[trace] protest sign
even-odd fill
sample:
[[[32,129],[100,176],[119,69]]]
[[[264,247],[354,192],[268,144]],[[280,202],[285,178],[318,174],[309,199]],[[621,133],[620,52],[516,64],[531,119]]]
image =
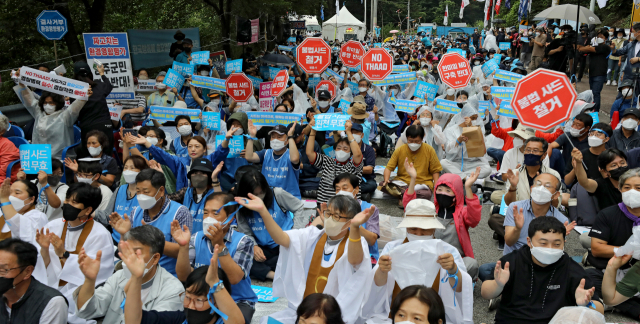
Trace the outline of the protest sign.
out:
[[[499,69],[495,73],[494,77],[495,79],[513,83],[517,83],[519,80],[523,78],[523,75],[516,73]]]
[[[216,52],[210,53],[210,58],[212,61],[213,65],[221,77],[226,74],[225,71],[225,67],[227,59],[226,56],[226,52],[224,51],[220,51]]]
[[[271,96],[277,97],[281,95],[286,89],[287,87],[288,75],[288,71],[286,70],[280,70],[272,79],[271,92]]]
[[[344,65],[351,68],[351,67],[356,68],[360,63],[361,59],[365,52],[365,50],[361,43],[357,41],[349,40],[341,47],[340,54],[340,58]]]
[[[262,82],[259,86],[259,110],[262,112],[269,112],[273,110],[272,103],[271,90],[272,82]]]
[[[111,120],[119,121],[121,119],[121,115],[123,107],[121,104],[109,104],[108,102],[107,107],[108,107],[111,118]]]
[[[417,107],[423,104],[422,103],[417,101],[401,99],[395,99],[395,110],[398,111],[409,113],[411,113],[415,112],[416,107]]]
[[[416,82],[417,78],[416,79],[416,74],[411,72],[407,72],[409,73],[392,74],[387,76],[384,80],[378,81],[374,81],[370,82],[374,85],[379,86],[381,86],[398,84],[411,83]]]
[[[461,55],[462,57],[466,57],[466,51],[462,50],[463,49],[454,48],[450,48],[449,50],[448,48],[446,53],[457,53]]]
[[[497,61],[499,63],[501,62],[502,54],[494,54],[493,60]]]
[[[249,78],[243,73],[234,73],[229,75],[226,81],[226,92],[228,96],[237,102],[245,102],[249,100],[253,95],[254,89],[253,84]]]
[[[277,75],[283,69],[279,69],[274,67],[269,67],[269,77],[271,80],[275,80]],[[288,71],[287,74],[288,76]]]
[[[46,72],[24,66],[20,70],[20,82],[24,85],[77,99],[86,100],[88,99],[88,94],[89,84],[84,82],[79,81],[59,76]]]
[[[193,65],[209,65],[208,59],[210,58],[210,51],[200,51],[196,52],[191,53],[191,62],[189,62]]]
[[[167,71],[167,73],[162,83],[166,84],[168,88],[176,88],[179,92],[184,84],[185,78],[179,73],[171,68]],[[170,89],[167,90],[170,91]]]
[[[216,78],[194,75],[193,74],[191,83],[196,87],[205,88],[224,92],[226,89],[226,82],[224,79],[220,79]]]
[[[168,55],[170,51],[172,43],[175,41],[173,37],[178,29],[144,30],[128,29],[127,32],[131,49],[133,64],[135,70],[171,65],[174,59]],[[199,28],[181,28],[180,31],[185,34],[187,38],[191,39],[193,43],[193,47],[192,51],[196,52],[200,50],[200,41]]]
[[[511,46],[510,42],[500,42],[498,45],[500,50],[502,51],[505,50],[509,50],[510,48],[510,44]]]
[[[132,68],[128,43],[127,33],[84,33],[83,36],[87,61],[92,71],[94,80],[100,80],[101,76],[93,66],[93,60],[96,59],[100,61],[104,67],[104,74],[109,80],[113,88],[106,99],[134,99],[135,95],[135,86],[133,80]]]
[[[483,101],[479,101],[479,106],[478,111],[481,113],[483,113],[489,110],[490,108],[490,101],[489,101],[481,100]]]
[[[181,75],[185,78],[187,78],[195,74],[195,67],[194,65],[181,63],[174,61],[172,67],[172,69]]]
[[[260,83],[263,81],[263,80],[257,77],[255,77],[250,75],[246,75],[251,81],[252,83],[254,88],[259,88]]]
[[[457,53],[447,53],[442,58],[437,68],[443,83],[454,89],[459,89],[467,86],[471,78],[471,70],[469,65],[469,61]]]
[[[267,303],[275,302],[279,297],[274,297],[272,293],[272,288],[259,286],[251,285],[251,287],[254,292],[258,297],[258,302]]]
[[[497,111],[497,115],[506,117],[511,118],[518,119],[517,115],[516,115],[511,106],[510,102],[506,101],[502,101],[500,104],[499,110]]]
[[[229,75],[235,72],[238,72],[236,73],[242,72],[242,66],[243,60],[241,59],[237,59],[235,60],[227,61],[225,65],[225,74]]]
[[[487,60],[481,67],[481,69],[484,75],[487,76],[491,74],[499,68],[498,64],[499,63],[494,60]]]
[[[360,92],[358,89],[358,84],[355,82],[351,81],[347,81],[346,83],[349,89],[351,89],[352,94],[355,96],[359,94]]]
[[[321,77],[312,77],[308,79],[308,87],[314,89],[321,80]]]
[[[156,87],[156,81],[154,80],[142,80],[138,79],[138,83],[137,90],[139,92],[153,92],[157,90]]]
[[[383,81],[392,72],[393,66],[393,58],[388,52],[388,51],[382,48],[372,48],[362,57],[361,64],[362,72],[367,79],[371,81]]]
[[[344,79],[345,78],[341,76],[336,72],[331,69],[326,69],[323,74],[327,79],[331,77],[335,77],[338,82],[338,83],[342,83]]]
[[[61,13],[56,10],[43,10],[36,19],[37,28],[38,32],[44,36],[48,40],[59,40],[68,32],[67,20]]]
[[[240,158],[241,151],[244,150],[244,136],[240,135],[235,135],[237,136],[233,136],[229,142],[229,151],[228,158]],[[219,147],[226,138],[226,135],[216,135],[216,148]]]
[[[338,108],[341,109],[342,114],[344,114],[346,115],[349,108],[351,104],[352,103],[345,99],[341,99],[339,103]]]
[[[451,114],[456,114],[460,112],[461,108],[458,107],[457,102],[452,101],[443,99],[436,99],[435,111],[438,111]]]
[[[599,112],[590,112],[592,113],[587,113],[591,116],[592,116],[593,121],[593,125],[594,125],[600,122],[599,117]]]
[[[202,120],[201,122],[204,127],[210,130],[220,130],[220,112],[202,112]]]
[[[250,22],[251,35],[250,40],[249,42],[237,42],[238,47],[239,46],[251,44],[258,42],[259,36],[259,19],[251,19]]]
[[[351,116],[342,114],[334,113],[325,113],[325,114],[314,115],[315,121],[315,126],[311,128],[317,131],[345,131],[345,122],[350,119]]]
[[[373,46],[374,44],[374,48],[381,48],[382,47],[382,43],[374,43]]]
[[[403,64],[405,65],[393,65],[392,73],[397,73],[410,72],[409,65],[407,64]]]
[[[523,36],[520,38],[521,42],[529,42],[529,37],[525,36]]]
[[[351,72],[357,72],[361,69],[358,67],[360,67],[359,65],[355,67],[348,67],[348,70]]]
[[[282,125],[286,126],[291,123],[296,122],[301,122],[304,114],[299,114],[279,112],[247,112],[247,116],[253,122],[254,126],[271,126]]]
[[[51,144],[24,144],[19,146],[20,160],[20,166],[26,174],[37,174],[40,170],[44,171],[48,174],[52,174],[52,161]]]
[[[150,106],[150,114],[149,118],[154,119],[160,121],[174,121],[177,115],[186,115],[190,117],[192,122],[200,122],[199,115],[201,111],[199,109],[177,108],[157,106]]]
[[[491,89],[491,95],[494,97],[502,100],[511,101],[514,91],[515,87],[504,87],[492,86]]]
[[[278,48],[281,51],[286,51],[290,52],[294,49],[292,48],[294,47],[290,46],[279,45]]]
[[[317,91],[323,89],[328,91],[331,95],[331,100],[332,100],[336,97],[338,89],[337,87],[332,81],[328,80],[322,80],[322,81],[318,83],[317,90]]]
[[[267,319],[267,324],[283,324],[283,323],[269,316]]]
[[[426,100],[430,101],[434,100],[437,94],[438,86],[421,80],[417,82],[415,90],[413,96],[417,97],[423,100],[424,100],[426,95]]]
[[[306,37],[296,48],[297,65],[308,74],[315,73],[322,73],[331,63],[331,49],[327,43],[320,37]]]
[[[263,79],[264,80],[269,80],[270,78],[270,67],[266,66],[260,66],[259,69],[259,74]]]

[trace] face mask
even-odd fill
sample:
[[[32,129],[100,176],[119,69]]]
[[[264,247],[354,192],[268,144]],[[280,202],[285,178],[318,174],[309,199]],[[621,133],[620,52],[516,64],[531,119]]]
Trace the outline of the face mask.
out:
[[[138,78],[138,79],[143,80],[147,80],[149,79],[147,75],[140,75]]]
[[[640,207],[640,191],[634,190],[636,189],[632,189],[622,193],[622,199],[624,204],[630,208],[634,209]]]
[[[455,90],[453,89],[448,89],[447,88],[446,93],[449,96],[453,96],[455,94]]]
[[[451,196],[444,194],[436,194],[435,197],[437,202],[439,206],[446,208],[452,206],[454,202],[455,196]]]
[[[570,134],[574,137],[579,137],[582,132],[584,129],[585,128],[580,129],[576,129],[572,127],[570,127]]]
[[[275,151],[279,151],[283,149],[285,146],[285,145],[284,141],[283,141],[275,139],[270,141],[271,148]]]
[[[341,73],[339,74],[343,79],[345,77],[345,73]]]
[[[347,222],[338,222],[329,217],[324,220],[324,229],[326,234],[330,237],[334,237],[338,235],[343,231],[342,229],[346,223]]]
[[[87,178],[79,177],[77,178],[78,182],[82,183],[91,184],[93,183],[93,178]]]
[[[215,99],[217,100],[212,100],[210,103],[211,106],[214,106],[211,108],[218,108],[220,103],[220,99]]]
[[[536,247],[532,245],[531,252],[532,256],[536,258],[539,262],[545,265],[549,265],[554,263],[558,261],[562,256],[565,252],[563,250],[559,249],[540,247]]]
[[[131,274],[132,275],[126,264],[127,263],[122,262],[123,272],[125,278],[131,278]],[[145,268],[143,272],[143,278],[150,270],[151,269],[147,269],[148,264],[154,259],[152,258],[145,264]]]
[[[407,233],[406,236],[409,242],[420,241],[427,240],[431,240],[433,239],[433,235],[421,235],[423,236]]]
[[[208,217],[204,219],[203,218],[202,226],[203,230],[207,231],[210,225],[211,226],[215,226],[213,225],[221,223],[212,217]]]
[[[537,35],[535,36],[539,36],[542,34],[539,32],[534,33]]]
[[[340,69],[336,68],[331,69],[335,72],[336,72]]]
[[[345,191],[341,191],[343,190],[339,191],[339,192],[335,194],[338,195],[342,195],[350,197],[354,197],[353,192]]]
[[[397,95],[398,91],[397,89],[392,89],[391,92],[392,96],[396,97],[395,96]]]
[[[17,212],[18,211],[22,210],[25,206],[25,200],[29,199],[29,198],[22,200],[18,198],[13,196],[9,196],[9,199],[11,203],[11,204]]]
[[[423,117],[419,119],[422,126],[425,127],[429,125],[432,119],[430,118]]]
[[[48,175],[47,182],[50,185],[48,186],[54,187],[58,185],[61,180],[61,177],[63,176],[55,175]]]
[[[139,205],[143,210],[147,210],[153,207],[157,202],[156,198],[154,198],[158,195],[159,191],[159,189],[155,196],[151,197],[143,194],[139,194],[138,193],[137,198]]]
[[[186,322],[190,324],[206,324],[211,322],[214,318],[216,314],[215,312],[212,313],[210,309],[200,311],[187,308],[184,308],[184,314],[186,318]]]
[[[208,182],[208,178],[206,175],[202,175],[196,174],[198,175],[192,175],[191,178],[191,185],[195,188],[201,189],[206,188]]]
[[[337,150],[339,151],[335,151],[336,159],[340,162],[344,162],[348,160],[351,155],[349,152],[341,151],[343,150]]]
[[[10,278],[0,277],[0,295],[2,295],[11,289],[15,288],[14,287],[13,283],[15,279],[17,276],[13,278]]]
[[[156,138],[146,137],[146,140],[153,146],[157,145],[158,141],[158,139]]]
[[[480,65],[480,62],[476,61],[474,61],[474,65],[476,66]]]
[[[134,171],[130,170],[124,170],[122,174],[127,184],[135,183],[136,176],[137,176],[139,172]]]
[[[243,128],[241,128],[237,129],[234,133],[234,135],[242,135],[243,133]]]
[[[600,38],[597,38],[596,40],[597,44],[601,44],[604,43],[604,39]]]
[[[418,150],[423,145],[420,143],[409,143],[408,145],[410,149],[410,150],[414,152]]]
[[[541,159],[540,161],[541,156],[533,154],[524,154],[524,164],[528,166],[536,166],[541,164]]]
[[[101,145],[97,147],[88,147],[88,150],[91,156],[95,157],[100,155],[102,151]]]
[[[523,140],[520,138],[514,138],[513,141],[513,146],[517,148],[522,146],[523,144]]]
[[[62,208],[63,216],[63,218],[67,221],[74,221],[78,219],[78,216],[82,209],[77,208],[69,204],[64,204]]]
[[[628,130],[634,130],[637,128],[638,124],[638,122],[630,118],[626,118],[622,123],[622,127]]]
[[[326,108],[329,104],[329,101],[318,101],[318,105],[322,108]]]
[[[627,166],[621,166],[616,169],[610,170],[609,173],[610,174],[612,179],[617,181],[625,172],[629,170],[629,167]]]
[[[46,104],[42,106],[44,110],[47,114],[50,114],[56,111],[56,105]]]
[[[632,92],[633,90],[629,88],[627,88],[621,91],[621,92],[624,97],[626,97],[631,96],[633,92]]]
[[[362,135],[357,134],[353,134],[353,136],[355,140],[357,143],[361,143],[362,141]]]
[[[163,90],[167,88],[167,85],[163,83],[159,82],[156,83],[156,88],[160,90]]]
[[[543,186],[536,186],[538,187],[534,187],[531,191],[531,198],[533,202],[539,205],[543,205],[550,202],[552,198],[553,194]]]
[[[592,136],[588,137],[588,142],[590,147],[595,147],[599,146],[603,144],[603,139],[600,138],[596,136]]]
[[[178,133],[182,136],[188,136],[192,134],[192,129],[190,125],[185,125],[178,127]]]
[[[361,92],[365,92],[369,89],[366,87],[360,87],[357,89]]]

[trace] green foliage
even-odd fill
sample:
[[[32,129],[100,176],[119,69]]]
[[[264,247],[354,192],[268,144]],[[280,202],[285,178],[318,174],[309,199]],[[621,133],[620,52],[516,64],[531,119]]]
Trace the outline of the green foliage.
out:
[[[500,8],[500,15],[495,16],[493,17],[505,20],[505,27],[519,26],[520,22],[518,19],[518,13],[519,1],[511,1],[511,9],[508,9],[504,6]]]

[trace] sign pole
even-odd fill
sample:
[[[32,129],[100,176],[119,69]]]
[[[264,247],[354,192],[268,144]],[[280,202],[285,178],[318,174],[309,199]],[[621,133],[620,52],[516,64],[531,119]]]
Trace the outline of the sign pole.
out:
[[[54,45],[54,52],[56,64],[56,66],[58,66],[58,62],[57,49],[56,40],[53,41]]]

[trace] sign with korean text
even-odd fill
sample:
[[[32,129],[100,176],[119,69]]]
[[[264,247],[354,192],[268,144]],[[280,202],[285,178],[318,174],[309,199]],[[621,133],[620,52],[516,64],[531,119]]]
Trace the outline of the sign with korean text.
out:
[[[491,74],[499,68],[498,62],[497,62],[494,60],[487,60],[481,67],[481,69],[484,75],[487,76]]]
[[[466,57],[466,51],[462,50],[463,49],[454,48],[450,48],[449,50],[448,48],[446,53],[457,53],[463,57]]]
[[[523,78],[523,75],[516,73],[499,69],[495,73],[494,77],[495,79],[500,80],[507,82],[516,83]]]
[[[324,80],[320,82],[319,82],[317,87],[316,94],[318,90],[326,90],[330,92],[332,101],[336,96],[337,94],[337,88],[334,83],[328,80]]]
[[[380,81],[372,81],[372,84],[377,86],[390,85],[399,84],[412,83],[417,81],[417,78],[415,73],[409,72],[407,73],[393,74],[389,75],[384,79]]]
[[[321,77],[312,77],[308,79],[308,87],[314,89],[315,89],[318,83],[322,80]]]
[[[104,74],[109,80],[113,88],[106,99],[134,99],[136,87],[134,85],[127,33],[84,33],[83,36],[87,61],[93,73],[95,81],[101,79],[99,72],[93,66],[93,60],[95,59],[101,62],[104,67]]]
[[[490,101],[484,100],[480,100],[482,101],[477,101],[479,102],[479,106],[478,111],[481,112],[485,112],[489,110],[490,108]]]
[[[254,292],[257,296],[258,298],[258,302],[265,303],[269,303],[274,302],[280,297],[274,297],[272,293],[272,288],[259,286],[251,285],[251,287]]]
[[[467,86],[471,78],[471,72],[468,60],[457,53],[446,53],[442,58],[437,68],[443,83],[454,89],[458,89]]]
[[[239,46],[246,45],[258,42],[259,38],[259,19],[252,19],[251,21],[250,19],[251,33],[251,40],[252,41],[243,43],[244,42],[237,42],[238,47]]]
[[[493,59],[494,60],[499,63],[501,62],[502,54],[494,54]]]
[[[361,69],[362,73],[366,76],[368,80],[373,81],[380,81],[385,79],[392,72],[393,66],[393,61],[391,56],[385,49],[379,48],[371,48],[362,58]]]
[[[357,67],[360,63],[363,56],[365,52],[365,50],[361,43],[357,41],[351,40],[342,45],[340,52],[340,58],[345,66],[353,68]]]
[[[342,83],[344,79],[345,78],[341,76],[336,72],[331,69],[326,69],[323,74],[326,78],[334,77],[339,82],[337,83]]]
[[[43,90],[77,99],[86,100],[88,99],[88,94],[89,84],[87,83],[67,78],[24,66],[20,70],[20,83],[34,88]]]
[[[506,87],[492,86],[491,89],[491,95],[494,97],[502,100],[511,101],[514,93],[515,88],[513,87]]]
[[[393,73],[397,73],[410,72],[410,69],[408,64],[403,64],[405,65],[393,65],[392,72]]]
[[[252,121],[255,126],[271,126],[282,125],[286,126],[294,122],[301,122],[303,115],[301,114],[278,112],[247,112],[248,118]]]
[[[24,144],[19,146],[20,156],[20,163],[21,167],[26,174],[37,174],[40,170],[44,171],[48,174],[52,174],[52,161],[51,144]]]
[[[460,112],[461,108],[458,107],[457,102],[452,101],[443,99],[437,99],[436,101],[435,110],[438,111],[451,114],[456,114]]]
[[[157,90],[156,87],[156,81],[154,80],[142,80],[138,79],[137,91],[140,92],[153,92]]]
[[[194,75],[193,74],[191,82],[195,87],[205,88],[224,92],[226,89],[226,80],[217,78]]]
[[[296,49],[296,56],[298,64],[306,73],[322,73],[331,63],[331,49],[322,38],[314,37],[307,37]]]
[[[413,95],[423,100],[424,100],[426,95],[426,101],[433,101],[435,98],[437,94],[438,86],[435,85],[421,80],[417,82],[414,93]]]
[[[282,69],[281,69],[274,67],[268,67],[269,73],[269,77],[271,80],[275,80],[276,76]]]
[[[108,107],[111,119],[112,120],[118,121],[121,119],[121,115],[123,107],[121,104],[109,104],[108,102],[107,107]]]
[[[272,103],[273,101],[271,96],[271,92],[272,82],[262,82],[259,86],[259,111],[264,112],[269,112],[273,110]]]
[[[278,49],[281,51],[286,51],[291,52],[293,50],[293,46],[290,46],[278,45]]]
[[[226,92],[234,101],[239,102],[246,102],[253,94],[253,84],[249,78],[243,73],[233,73],[227,78],[226,83]]]
[[[201,122],[204,127],[210,130],[220,130],[220,112],[202,112],[202,120]]]
[[[288,83],[287,83],[289,75],[287,70],[280,70],[275,76],[273,79],[271,87],[271,96],[277,97],[281,95],[286,89]]]
[[[348,114],[348,109],[350,108],[351,102],[345,99],[341,99],[339,103],[338,108],[341,109],[342,114]]]
[[[496,115],[505,117],[518,119],[517,115],[514,112],[509,101],[502,101]]]
[[[149,118],[154,119],[160,121],[174,121],[178,115],[186,115],[190,117],[192,122],[200,122],[199,115],[201,110],[197,109],[179,108],[168,107],[156,106],[150,106],[150,114]]]
[[[172,67],[172,69],[184,77],[187,78],[195,74],[195,66],[190,64],[180,63],[176,61],[174,61]]]
[[[360,92],[358,88],[358,84],[355,82],[351,81],[347,81],[346,84],[349,89],[351,89],[351,91],[354,96],[359,94]]]
[[[59,40],[68,32],[67,22],[66,18],[56,10],[43,10],[40,14],[36,19],[38,32],[42,34],[47,40]]]
[[[241,151],[244,150],[244,137],[241,135],[236,135],[231,138],[228,145],[229,149],[229,153],[228,158],[237,158],[241,157]],[[226,135],[216,135],[216,148],[219,147],[226,138]]]
[[[184,84],[185,80],[185,79],[181,74],[171,68],[167,71],[167,73],[162,83],[166,84],[168,88],[176,88],[179,92]]]
[[[523,125],[544,131],[548,130],[565,121],[569,118],[575,101],[577,97],[577,93],[564,73],[543,69],[539,69],[528,75],[518,82],[515,88],[511,105],[519,120]]]
[[[263,81],[261,78],[252,76],[250,75],[246,75],[251,81],[253,83],[253,87],[255,88],[259,88],[259,84]]]
[[[395,104],[395,110],[407,113],[411,113],[415,112],[416,108],[417,107],[422,105],[422,102],[415,101],[411,100],[399,99],[395,99],[394,106]]]
[[[242,66],[243,60],[241,59],[237,59],[235,60],[227,61],[225,65],[225,74],[229,75],[229,74],[237,72],[242,72]]]
[[[498,46],[501,51],[508,50],[510,49],[510,44],[511,46],[510,42],[499,42]]]
[[[199,52],[195,52],[191,53],[191,59],[190,63],[193,65],[207,65],[209,64],[208,60],[210,57],[210,51],[197,51]]]
[[[325,113],[325,114],[314,115],[315,122],[315,126],[311,128],[317,131],[345,131],[345,122],[350,119],[351,116],[349,115],[334,113]]]

